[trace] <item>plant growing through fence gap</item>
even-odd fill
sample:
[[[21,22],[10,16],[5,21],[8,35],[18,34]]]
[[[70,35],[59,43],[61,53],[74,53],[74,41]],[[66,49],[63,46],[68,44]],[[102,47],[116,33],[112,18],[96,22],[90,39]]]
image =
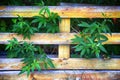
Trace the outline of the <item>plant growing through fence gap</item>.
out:
[[[8,45],[7,43],[6,49],[8,53],[8,57],[12,57],[10,58],[16,57],[23,58],[22,61],[25,65],[22,68],[21,72],[18,74],[21,74],[25,72],[27,72],[27,75],[31,74],[30,73],[30,72],[34,72],[36,70],[41,71],[41,68],[47,69],[48,68],[55,68],[53,62],[52,64],[52,60],[49,58],[47,56],[43,49],[38,46],[37,47],[35,46],[31,43],[23,42],[24,41],[18,42],[19,41],[15,38],[12,38],[14,39],[8,41],[9,43]],[[48,7],[44,7],[40,10],[39,15],[40,16],[35,16],[31,23],[30,23],[26,20],[23,19],[23,17],[18,16],[18,19],[14,19],[12,20],[14,24],[13,26],[13,30],[11,31],[18,33],[18,35],[23,35],[24,39],[28,38],[29,39],[30,39],[32,34],[33,36],[35,32],[39,32],[40,30],[42,33],[42,29],[45,29],[46,32],[50,32],[52,33],[59,32],[59,27],[57,23],[61,20],[59,15],[56,13],[50,12],[49,8]],[[32,27],[34,24],[35,26],[37,22],[38,24],[38,26],[36,27]]]
[[[18,16],[18,18],[16,19],[12,19],[13,23],[14,23],[12,31],[15,32],[19,35],[23,35],[24,39],[26,38],[30,39],[31,35],[35,35],[34,34],[37,30],[37,28],[33,27],[32,26],[28,21],[23,19],[23,17]]]
[[[80,53],[80,57],[83,57],[88,58],[96,56],[98,59],[100,56],[101,51],[105,53],[107,53],[107,50],[104,48],[103,43],[109,39],[103,34],[100,33],[110,33],[108,34],[112,35],[110,30],[108,26],[107,27],[107,22],[111,22],[110,20],[105,19],[105,20],[101,22],[103,23],[98,22],[94,22],[90,24],[86,22],[82,22],[79,24],[77,25],[84,28],[80,33],[79,31],[79,35],[81,36],[75,35],[75,38],[73,39],[72,40],[73,43],[77,43],[77,44],[75,47],[74,45],[75,51]]]
[[[23,35],[24,39],[26,38],[30,39],[32,34],[33,36],[35,32],[41,32],[54,33],[59,32],[59,26],[58,24],[61,20],[60,16],[56,13],[50,12],[49,8],[46,6],[47,7],[43,7],[39,12],[39,15],[38,16],[34,16],[32,21],[30,23],[28,20],[22,19],[24,18],[18,15],[18,18],[16,19],[12,19],[13,23],[14,23],[12,31],[17,33],[19,35]],[[36,27],[33,27],[34,26]]]
[[[44,29],[44,32],[50,33],[54,33],[59,32],[59,25],[58,24],[61,20],[60,16],[56,13],[50,12],[49,8],[46,6],[44,7],[39,11],[39,15],[37,16],[32,17],[34,18],[31,23],[35,23],[36,24],[37,23],[38,24],[37,27],[39,31],[39,32],[43,32]]]
[[[34,72],[36,70],[41,71],[41,68],[46,68],[44,69],[51,68],[55,68],[53,62],[52,64],[52,60],[49,58],[47,56],[43,49],[38,46],[34,46],[32,43],[22,42],[17,42],[19,41],[15,38],[11,39],[13,40],[9,40],[9,45],[8,43],[6,49],[8,53],[8,57],[14,58],[17,57],[24,58],[20,61],[24,62],[22,63],[25,64],[22,68],[21,72],[18,74],[21,74],[25,72],[27,72],[27,76],[28,74],[29,76],[30,72]]]

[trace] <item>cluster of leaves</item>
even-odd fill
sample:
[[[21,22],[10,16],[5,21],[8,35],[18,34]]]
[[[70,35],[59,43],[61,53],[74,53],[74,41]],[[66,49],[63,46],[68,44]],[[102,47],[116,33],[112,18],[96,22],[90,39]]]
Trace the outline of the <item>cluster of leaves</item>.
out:
[[[27,75],[31,74],[30,73],[30,72],[34,72],[36,70],[40,71],[42,67],[43,68],[46,68],[44,69],[50,68],[54,68],[54,66],[51,59],[47,57],[46,52],[45,54],[44,50],[37,46],[35,46],[31,43],[24,42],[20,42],[15,38],[11,39],[13,40],[9,40],[9,44],[7,44],[6,49],[8,52],[8,57],[12,57],[11,58],[15,57],[19,57],[23,58],[22,61],[25,65],[22,67],[22,71],[18,74],[21,74],[25,72],[27,72]]]
[[[61,20],[60,16],[56,13],[50,12],[49,8],[47,7],[43,7],[40,11],[38,16],[34,16],[32,21],[31,22],[27,20],[24,20],[23,17],[18,16],[18,18],[16,19],[12,19],[13,23],[14,23],[12,31],[18,33],[18,35],[23,35],[24,39],[26,38],[30,39],[32,34],[33,36],[35,32],[43,32],[54,33],[59,32],[59,25],[58,24]],[[37,27],[32,27],[35,26]]]
[[[109,33],[111,36],[111,32],[108,26],[107,27],[107,22],[111,22],[109,20],[105,19],[102,23],[96,22],[94,22],[91,24],[85,22],[81,22],[81,23],[77,25],[84,28],[79,34],[80,35],[75,35],[75,38],[73,39],[72,40],[73,43],[77,43],[76,47],[75,45],[74,47],[76,52],[80,52],[80,57],[90,58],[91,57],[95,56],[99,58],[100,56],[101,51],[105,53],[107,53],[106,49],[104,48],[103,43],[109,39],[103,34],[100,33]]]
[[[31,35],[35,35],[34,34],[37,30],[37,28],[33,27],[32,26],[28,21],[23,19],[23,17],[18,16],[18,18],[16,19],[12,19],[13,23],[14,23],[12,31],[15,32],[19,35],[23,35],[24,39],[26,38],[30,39]]]
[[[38,16],[34,16],[34,20],[31,22],[35,24],[37,23],[38,25],[37,24],[39,32],[44,32],[42,31],[49,33],[54,33],[59,32],[59,25],[58,24],[61,20],[60,16],[56,13],[50,12],[49,8],[47,7],[43,7],[40,11]]]
[[[27,72],[28,76],[30,73],[30,72],[34,72],[36,70],[40,71],[42,69],[40,68],[45,68],[45,69],[50,67],[53,68],[54,68],[54,66],[51,59],[47,57],[46,52],[45,54],[44,50],[37,46],[37,47],[32,44],[33,43],[22,42],[24,41],[19,42],[16,38],[12,38],[14,39],[8,41],[9,43],[8,45],[7,43],[6,49],[8,53],[8,57],[12,57],[10,58],[16,57],[23,58],[22,61],[22,62],[26,65],[22,67],[22,71],[18,74],[21,74],[25,72]],[[14,23],[12,31],[17,33],[19,35],[23,35],[24,39],[28,38],[29,39],[30,39],[32,34],[33,36],[35,32],[42,32],[44,30],[46,32],[50,32],[52,33],[59,32],[59,28],[58,23],[60,22],[60,18],[57,13],[50,12],[49,8],[47,7],[43,7],[40,11],[38,16],[34,16],[32,21],[29,21],[24,19],[18,15],[18,18],[16,19],[12,19],[13,23]],[[37,24],[38,22],[38,26],[36,26]],[[35,26],[37,27],[32,27]]]

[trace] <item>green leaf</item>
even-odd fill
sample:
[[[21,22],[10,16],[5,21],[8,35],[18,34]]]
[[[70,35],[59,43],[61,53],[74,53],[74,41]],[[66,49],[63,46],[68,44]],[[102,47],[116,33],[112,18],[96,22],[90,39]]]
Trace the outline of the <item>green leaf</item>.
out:
[[[49,17],[51,13],[49,8],[47,6],[46,8],[46,12],[48,15]]]
[[[45,11],[46,7],[45,7],[41,8],[41,10],[39,12],[39,14],[43,14]]]
[[[75,34],[75,38],[71,39],[72,41],[72,43],[81,43],[79,42],[84,40],[80,37],[76,35]]]
[[[39,65],[37,62],[36,67],[38,70],[39,72],[41,69],[40,63]]]
[[[12,19],[12,22],[15,24],[17,21],[17,19]]]
[[[20,75],[24,73],[26,71],[24,70],[20,71],[21,72],[17,75]]]
[[[87,37],[88,41],[92,44],[93,44],[93,40],[91,38]]]
[[[86,53],[90,54],[90,49],[86,49]]]
[[[112,36],[112,32],[111,31],[107,26],[106,29],[108,31],[111,36]]]
[[[83,46],[77,46],[75,50],[76,51],[81,51],[83,48]]]
[[[38,26],[38,29],[42,27],[43,24],[40,22]]]
[[[10,47],[10,45],[7,45],[5,49],[6,50],[8,50]]]
[[[47,63],[44,62],[44,68],[47,69],[48,67]]]
[[[36,23],[41,21],[38,19],[34,19],[34,21],[33,19],[31,23]]]
[[[78,24],[78,26],[83,27],[90,27],[90,25],[89,24],[85,22],[81,22],[81,24]]]
[[[104,35],[101,34],[100,36],[101,40],[106,41],[109,39]]]
[[[106,53],[107,53],[106,49],[101,45],[99,46],[100,50],[101,50]]]
[[[81,56],[82,58],[85,53],[86,51],[87,50],[83,49],[80,54],[80,58]]]
[[[55,68],[54,64],[53,64],[51,59],[47,58],[47,62],[51,68]]]
[[[33,64],[31,68],[32,72],[34,72],[35,66]]]
[[[98,53],[96,53],[96,57],[99,58],[100,58],[100,54]]]
[[[27,70],[27,76],[31,75],[30,74],[30,70]]]

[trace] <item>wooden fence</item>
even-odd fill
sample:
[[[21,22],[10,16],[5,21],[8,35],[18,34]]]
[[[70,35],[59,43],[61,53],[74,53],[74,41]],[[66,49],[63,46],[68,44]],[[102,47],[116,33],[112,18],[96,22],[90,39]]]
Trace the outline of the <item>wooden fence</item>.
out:
[[[49,6],[50,10],[57,13],[61,16],[62,20],[60,24],[59,25],[60,33],[51,34],[49,33],[36,33],[36,34],[32,36],[30,40],[26,39],[24,41],[31,42],[32,42],[35,44],[57,44],[59,45],[58,54],[58,58],[52,58],[55,66],[55,69],[45,70],[39,73],[38,72],[34,73],[32,73],[28,78],[25,74],[18,76],[17,74],[21,69],[22,65],[23,66],[22,62],[20,62],[20,59],[16,59],[0,58],[0,80],[119,80],[120,78],[120,72],[118,71],[110,71],[113,70],[120,70],[120,59],[118,58],[114,58],[109,60],[95,59],[72,58],[70,58],[70,49],[71,39],[75,37],[73,36],[77,33],[70,33],[70,19],[73,18],[105,18],[102,14],[103,12],[106,16],[106,18],[120,18],[120,7],[118,6]],[[35,15],[38,15],[38,13],[41,7],[33,6],[0,6],[0,18],[13,18],[18,16],[16,15],[19,15],[25,17],[31,17]],[[21,36],[16,35],[16,33],[0,33],[0,44],[6,44],[9,42],[7,41],[11,39],[14,37],[18,39],[19,41],[23,41],[23,39],[23,37]],[[104,35],[107,35],[109,39],[106,43],[107,44],[120,44],[120,33],[112,33],[113,36],[110,36],[106,34]],[[78,71],[81,70],[87,70],[86,69],[91,70],[87,72],[83,71]],[[100,71],[94,71],[96,70],[102,70]],[[102,71],[104,70],[110,70],[108,71]]]

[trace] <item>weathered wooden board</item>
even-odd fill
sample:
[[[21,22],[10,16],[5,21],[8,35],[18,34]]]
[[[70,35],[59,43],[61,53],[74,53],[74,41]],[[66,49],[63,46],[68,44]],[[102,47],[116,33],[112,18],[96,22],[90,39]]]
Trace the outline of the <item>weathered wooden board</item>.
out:
[[[18,75],[20,71],[0,71],[0,80],[29,80],[29,76],[28,78],[26,74],[24,74]]]
[[[52,12],[56,12],[57,13],[63,18],[104,18],[106,17],[101,14],[103,13],[106,14],[107,19],[108,18],[119,18],[120,16],[120,6],[49,6],[49,7]],[[39,11],[41,8],[42,7],[34,6],[0,6],[0,17],[17,17],[17,15],[23,16],[26,17],[31,17],[37,15],[38,15]]]
[[[0,44],[4,44],[8,43],[8,40],[10,40],[14,37],[15,38],[19,41],[22,41],[33,42],[33,44],[69,44],[70,43],[70,39],[75,36],[73,35],[75,34],[63,33],[50,34],[48,33],[38,33],[32,36],[30,40],[28,39],[24,40],[22,36],[20,34],[19,36],[14,33],[0,33]]]
[[[70,56],[70,45],[69,44],[63,45],[65,44],[61,44],[60,46],[59,44],[58,51],[58,57],[61,58],[69,58]],[[61,33],[70,33],[70,18],[64,18],[66,19],[62,19],[60,25],[59,23],[59,28]],[[66,42],[67,42],[67,41],[66,40]]]
[[[7,72],[9,71],[4,71],[0,72],[0,80],[120,80],[120,71],[96,71],[82,70],[83,71],[79,70],[63,70],[65,71],[61,70],[57,70],[53,71],[48,70],[46,71],[36,72],[31,74],[31,75],[27,77],[26,74],[18,75],[16,75],[20,72],[18,71],[11,71]]]
[[[21,35],[18,36],[16,33],[0,33],[0,44],[7,44],[9,39],[10,41],[13,37],[14,38],[18,39],[18,41],[22,41],[33,42],[33,44],[72,44],[71,41],[72,38],[74,38],[75,33],[57,33],[53,34],[45,33],[36,33],[36,34],[32,36],[30,40],[29,39],[25,39],[25,41]],[[113,33],[112,36],[111,36],[107,34],[105,35],[110,39],[106,42],[104,43],[106,44],[120,44],[120,33]]]
[[[64,59],[56,58],[52,58],[53,60],[54,66],[55,64],[55,69],[100,69],[98,70],[103,69],[109,69],[120,70],[120,59],[112,59],[108,60],[98,59],[84,59],[76,58]],[[21,70],[22,65],[23,66],[22,62],[20,62],[20,59],[7,59],[9,58],[4,59],[6,58],[2,59],[0,57],[0,70]]]
[[[71,3],[61,2],[57,5],[62,6],[95,6],[95,4],[89,4],[85,3],[87,4],[79,3]]]

